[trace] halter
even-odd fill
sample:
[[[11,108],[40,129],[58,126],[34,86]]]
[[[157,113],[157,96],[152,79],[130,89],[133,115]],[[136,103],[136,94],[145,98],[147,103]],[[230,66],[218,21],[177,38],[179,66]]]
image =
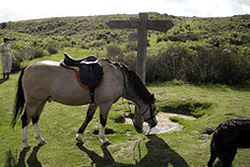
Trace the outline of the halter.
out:
[[[154,112],[152,108],[152,103],[149,103],[148,107],[147,107],[143,113],[140,113],[141,116],[145,115],[145,114],[150,107],[150,118],[147,119],[139,123],[143,123],[144,121],[146,122],[155,118],[155,116]],[[123,80],[123,87],[124,85],[123,90],[124,88],[123,93],[124,91],[126,96],[127,94],[127,86],[126,79],[123,69],[124,71],[123,67],[122,67],[119,65],[120,68],[119,68],[122,74]],[[131,118],[133,123],[136,128],[138,126],[136,125],[134,120],[132,116],[132,113],[130,108],[129,106],[130,118]],[[147,134],[149,134],[151,130],[151,127],[149,131]]]
[[[145,121],[145,122],[155,118],[154,112],[152,108],[152,104],[149,104],[149,105],[145,110],[144,112],[139,115],[141,116],[145,115],[148,109],[150,108],[150,113],[151,117],[143,121],[139,122],[142,123]],[[135,128],[137,129],[138,127],[137,123],[136,125],[134,118],[133,120],[133,115],[131,111],[131,109],[128,101],[128,105],[129,117],[132,121]],[[150,127],[149,133],[148,131],[146,134],[147,135],[150,133],[151,129]]]
[[[149,104],[149,105],[146,109],[141,115],[140,113],[141,116],[145,115],[145,114],[150,107],[150,118],[146,119],[147,120],[143,120],[146,122],[150,120],[155,118],[154,112],[152,108],[152,104]]]

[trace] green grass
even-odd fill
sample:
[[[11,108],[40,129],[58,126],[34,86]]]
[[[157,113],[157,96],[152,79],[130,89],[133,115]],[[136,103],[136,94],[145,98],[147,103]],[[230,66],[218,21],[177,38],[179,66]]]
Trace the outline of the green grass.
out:
[[[113,143],[106,148],[102,147],[97,135],[91,133],[99,127],[99,111],[96,112],[92,121],[87,128],[83,136],[85,142],[84,147],[78,148],[76,145],[75,136],[85,117],[87,106],[66,106],[55,102],[47,103],[44,109],[39,122],[41,135],[49,143],[42,147],[36,147],[38,142],[34,139],[32,125],[29,126],[29,140],[33,151],[27,152],[22,152],[21,131],[21,122],[19,121],[14,130],[10,125],[12,117],[12,109],[14,101],[17,81],[20,74],[12,74],[11,79],[0,84],[0,140],[1,144],[0,151],[0,166],[6,166],[9,159],[20,165],[24,163],[28,166],[35,166],[40,165],[48,167],[61,166],[73,167],[80,166],[91,166],[92,162],[100,166],[185,166],[198,167],[205,166],[210,156],[209,147],[211,136],[204,134],[205,128],[215,128],[223,121],[230,119],[240,118],[249,119],[250,105],[250,91],[249,87],[220,85],[218,84],[194,85],[183,82],[169,82],[147,86],[157,99],[156,104],[159,110],[167,106],[174,108],[174,106],[187,105],[192,106],[193,103],[210,104],[212,105],[203,109],[193,111],[198,113],[202,116],[193,121],[188,121],[177,117],[172,118],[185,126],[182,131],[147,137],[137,133],[132,125],[116,124],[113,119],[123,114],[127,107],[123,100],[119,100],[111,109],[108,120],[107,127],[112,129],[117,133],[106,137]],[[66,51],[74,57],[83,57],[93,53],[86,52],[85,50],[65,49],[57,54],[49,57],[45,57],[26,62],[26,64],[36,61],[48,59],[53,60],[58,60],[62,59],[62,54]],[[238,166],[246,166],[250,163],[249,156],[249,150],[239,150],[233,163],[235,167]]]

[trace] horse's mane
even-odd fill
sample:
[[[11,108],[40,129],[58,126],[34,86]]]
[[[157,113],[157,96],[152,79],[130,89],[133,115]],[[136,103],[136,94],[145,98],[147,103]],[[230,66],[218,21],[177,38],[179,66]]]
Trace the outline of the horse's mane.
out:
[[[155,101],[155,100],[154,96],[150,94],[150,93],[141,79],[135,71],[130,69],[125,65],[121,63],[114,63],[106,59],[106,61],[107,61],[116,67],[121,69],[122,73],[126,73],[128,77],[127,79],[128,81],[128,85],[135,91],[136,95],[137,95],[147,104],[154,103]]]
[[[151,94],[148,90],[145,85],[142,81],[141,79],[135,71],[131,70],[129,70],[128,73],[128,79],[129,85],[133,87],[133,89],[140,98],[147,104],[149,104],[154,103],[155,99],[153,95],[151,95]]]

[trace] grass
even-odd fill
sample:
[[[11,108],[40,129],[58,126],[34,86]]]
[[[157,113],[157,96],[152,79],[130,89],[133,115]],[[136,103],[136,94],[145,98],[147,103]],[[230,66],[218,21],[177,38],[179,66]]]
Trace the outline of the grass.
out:
[[[29,127],[29,139],[32,149],[29,153],[22,150],[21,133],[21,122],[19,121],[15,129],[11,128],[10,124],[12,117],[12,109],[14,101],[17,81],[20,74],[11,74],[11,79],[0,84],[0,140],[1,144],[0,151],[0,166],[7,166],[11,163],[21,166],[47,166],[45,167],[62,166],[72,167],[81,166],[91,166],[93,162],[97,166],[176,166],[174,167],[185,166],[198,167],[205,166],[210,156],[209,149],[210,140],[212,136],[204,133],[206,128],[215,128],[223,121],[230,119],[249,119],[250,103],[250,90],[248,87],[236,86],[230,86],[218,84],[195,85],[183,82],[167,82],[159,84],[154,84],[147,86],[153,94],[154,93],[157,100],[156,104],[159,110],[165,107],[183,106],[188,104],[191,108],[193,103],[209,104],[211,107],[206,107],[192,111],[202,115],[193,121],[189,121],[179,118],[172,118],[185,126],[182,131],[146,137],[137,133],[132,125],[118,124],[114,123],[114,118],[124,114],[127,108],[123,100],[119,100],[112,108],[110,112],[108,121],[107,128],[113,129],[116,133],[106,137],[113,143],[106,148],[102,147],[97,135],[93,135],[93,131],[99,127],[99,111],[95,114],[93,119],[87,128],[83,136],[85,143],[83,147],[76,147],[75,136],[85,117],[86,106],[66,106],[55,102],[47,103],[40,118],[40,130],[41,134],[48,144],[42,147],[37,147],[37,142],[33,136],[33,129],[31,125]],[[83,57],[93,53],[86,52],[85,50],[68,49],[49,57],[45,57],[26,62],[26,64],[41,60],[48,59],[57,61],[61,59],[64,51],[75,57]],[[249,150],[239,150],[233,163],[234,166],[246,166],[250,163],[249,156]]]

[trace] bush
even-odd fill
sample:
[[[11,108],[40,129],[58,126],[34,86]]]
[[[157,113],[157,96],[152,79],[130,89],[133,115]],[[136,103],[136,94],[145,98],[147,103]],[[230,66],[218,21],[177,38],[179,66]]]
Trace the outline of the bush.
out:
[[[53,54],[59,53],[58,52],[58,50],[56,46],[52,45],[48,45],[47,47],[46,45],[46,51],[47,49],[48,53],[52,55]]]
[[[19,52],[15,53],[15,56],[19,62],[21,62],[28,59],[29,60],[33,60],[31,59],[43,57],[48,55],[49,54],[45,52],[41,49],[28,49],[30,50],[17,51]]]
[[[31,60],[37,58],[43,57],[46,56],[46,55],[42,49],[34,49],[30,51],[29,54],[30,55],[28,59]]]
[[[118,45],[110,45],[106,47],[107,55],[108,57],[112,59],[118,56],[124,55],[123,54],[123,53],[121,49]]]
[[[136,52],[132,50],[136,49],[135,48],[134,43],[130,43],[126,45],[124,49],[125,49],[125,51],[120,47],[117,45],[110,45],[106,47],[107,55],[108,59],[125,64],[127,66],[129,66],[129,68],[135,70],[136,68]]]
[[[18,59],[12,58],[12,67],[11,72],[13,73],[17,72],[21,70],[20,61]]]
[[[215,83],[234,84],[242,84],[246,83],[250,76],[250,63],[248,58],[240,56],[234,51],[226,51],[220,48],[216,48],[212,49],[200,46],[195,48],[195,50],[182,46],[172,46],[156,56],[152,56],[148,57],[147,68],[147,82],[161,82],[175,80],[183,80],[196,83],[204,83],[211,82]]]

